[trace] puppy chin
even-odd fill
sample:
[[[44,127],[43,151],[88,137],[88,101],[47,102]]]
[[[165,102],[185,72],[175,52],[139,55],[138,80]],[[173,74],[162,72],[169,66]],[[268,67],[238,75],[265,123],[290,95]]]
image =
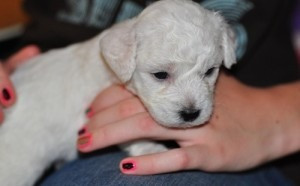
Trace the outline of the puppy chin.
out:
[[[172,118],[170,115],[166,117],[156,117],[155,114],[151,113],[151,116],[152,114],[154,120],[159,124],[165,127],[172,128],[189,128],[199,126],[204,124],[210,119],[211,113],[207,113],[204,117],[204,115],[195,120],[196,121],[190,122],[185,122],[177,116],[176,117],[174,113]]]
[[[199,121],[189,122],[183,122],[180,120],[173,121],[171,124],[169,121],[156,119],[154,118],[156,121],[158,123],[163,126],[170,128],[189,128],[199,126],[205,124],[208,119],[199,119]]]
[[[199,118],[192,122],[185,122],[181,120],[177,113],[162,114],[158,110],[156,114],[154,110],[150,111],[150,113],[154,120],[159,124],[165,127],[172,128],[189,128],[199,126],[205,124],[210,119],[212,111],[212,108],[208,108],[205,113],[203,113]]]
[[[176,123],[169,123],[161,124],[161,125],[171,128],[190,128],[203,125],[209,120],[209,117],[202,119],[201,118],[193,122],[183,122],[178,120],[178,122]]]

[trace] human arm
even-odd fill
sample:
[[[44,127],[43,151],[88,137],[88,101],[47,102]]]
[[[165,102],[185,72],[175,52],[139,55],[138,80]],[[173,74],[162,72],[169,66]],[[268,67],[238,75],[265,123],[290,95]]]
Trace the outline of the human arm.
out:
[[[112,87],[103,92],[96,100],[92,106],[93,112],[93,116],[87,124],[87,132],[91,134],[92,138],[92,143],[79,151],[87,152],[112,145],[139,139],[166,140],[174,140],[179,144],[180,148],[157,154],[148,155],[137,157],[130,157],[121,161],[120,168],[123,173],[134,174],[154,174],[189,169],[199,169],[207,171],[236,171],[248,169],[297,151],[300,150],[300,82],[293,83],[261,89],[246,86],[229,76],[221,73],[217,86],[215,96],[215,107],[214,112],[209,123],[199,127],[187,129],[172,129],[163,127],[155,123],[137,98],[125,90],[119,87]],[[121,164],[129,162],[134,163],[137,167],[134,171],[123,169]]]

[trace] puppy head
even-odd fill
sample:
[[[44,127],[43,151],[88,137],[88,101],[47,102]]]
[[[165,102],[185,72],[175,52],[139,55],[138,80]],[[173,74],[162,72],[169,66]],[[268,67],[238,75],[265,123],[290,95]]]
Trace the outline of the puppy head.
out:
[[[213,105],[213,98],[214,86],[218,75],[219,69],[223,62],[224,66],[228,68],[235,63],[235,49],[233,35],[223,18],[216,13],[204,9],[194,2],[186,0],[165,0],[154,3],[143,11],[138,17],[119,24],[106,31],[103,35],[100,42],[102,55],[107,63],[123,83],[127,84],[128,88],[139,96],[155,120],[162,125],[170,127],[188,127],[198,125],[207,121],[212,113]]]

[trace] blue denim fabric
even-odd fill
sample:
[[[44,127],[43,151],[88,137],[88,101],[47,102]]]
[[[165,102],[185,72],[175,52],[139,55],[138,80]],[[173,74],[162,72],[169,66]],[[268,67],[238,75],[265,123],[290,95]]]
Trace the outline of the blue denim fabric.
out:
[[[203,185],[212,186],[216,186],[220,185],[225,186],[285,186],[293,185],[274,168],[263,168],[241,173],[207,173],[199,171],[188,171],[165,174],[146,176],[134,176],[122,174],[119,170],[119,161],[127,155],[123,152],[115,152],[106,153],[90,157],[78,159],[66,165],[61,169],[46,179],[41,185],[44,186],[116,186],[120,185],[125,186],[129,185],[134,186],[191,186],[195,185],[199,186]]]

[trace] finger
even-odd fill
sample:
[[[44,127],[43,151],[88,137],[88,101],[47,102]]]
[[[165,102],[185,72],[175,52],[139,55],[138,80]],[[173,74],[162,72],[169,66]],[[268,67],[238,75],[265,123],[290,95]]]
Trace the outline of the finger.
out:
[[[212,159],[213,157],[206,156],[209,155],[199,146],[191,146],[170,150],[165,152],[134,157],[124,158],[120,163],[120,170],[125,174],[143,175],[158,174],[186,170],[200,169],[204,170],[211,161],[212,160],[206,161],[208,159]],[[202,158],[204,157],[208,157],[210,158]]]
[[[88,124],[86,127],[86,131],[80,135],[77,142],[78,148],[81,152],[87,152],[122,143],[134,140],[143,138],[162,139],[167,139],[168,137],[166,130],[170,130],[172,129],[167,129],[155,123],[150,116],[146,113],[141,113],[115,123],[108,124],[98,128],[90,129]]]
[[[0,104],[5,107],[8,107],[14,104],[16,96],[15,95],[15,91],[11,81],[10,81],[9,77],[2,64],[0,64],[0,99]]]
[[[7,60],[6,63],[0,65],[0,104],[5,107],[8,107],[15,103],[16,97],[15,90],[11,81],[8,75],[8,73],[12,72],[21,62],[26,60],[27,59],[32,57],[38,53],[39,53],[39,49],[36,46],[33,45],[26,47],[18,52]]]
[[[101,92],[95,99],[91,106],[88,108],[86,113],[89,118],[90,118],[94,115],[100,111],[113,105],[121,101],[129,98],[134,97],[134,95],[123,87],[124,86],[117,85],[113,85]]]
[[[113,123],[124,119],[142,112],[145,112],[146,110],[142,104],[137,97],[131,97],[120,102],[97,113],[89,122],[89,127],[92,128],[98,127],[104,125],[104,124]]]
[[[4,65],[6,72],[10,73],[14,71],[18,66],[27,60],[35,56],[36,56],[41,53],[39,48],[35,45],[30,45],[22,49],[12,56],[7,59]]]

